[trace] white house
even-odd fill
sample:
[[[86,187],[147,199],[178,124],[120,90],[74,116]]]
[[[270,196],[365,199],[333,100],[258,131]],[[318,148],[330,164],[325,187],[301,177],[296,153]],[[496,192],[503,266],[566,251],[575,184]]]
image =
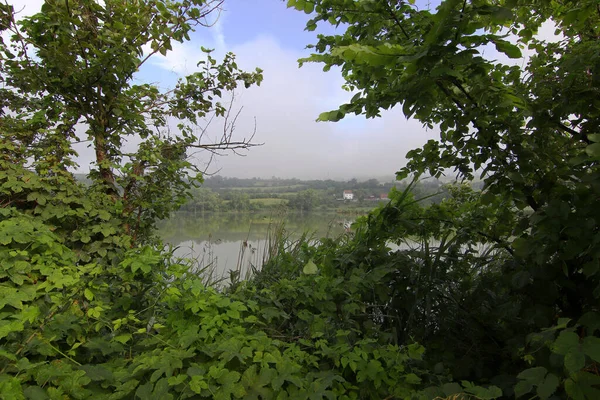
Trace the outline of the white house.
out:
[[[346,200],[352,200],[354,199],[354,195],[352,191],[350,190],[344,190],[343,193],[343,199]]]

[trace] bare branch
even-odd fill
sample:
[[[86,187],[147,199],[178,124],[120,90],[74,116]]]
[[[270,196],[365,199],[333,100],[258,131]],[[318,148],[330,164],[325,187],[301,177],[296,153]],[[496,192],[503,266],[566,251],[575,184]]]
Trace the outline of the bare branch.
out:
[[[189,147],[206,150],[213,151],[242,149],[246,149],[252,147],[260,146],[264,144],[250,143],[249,141],[243,140],[245,141],[215,143],[207,144],[189,145]]]
[[[202,130],[199,136],[198,144],[189,145],[189,147],[198,149],[207,150],[219,155],[223,151],[231,151],[236,154],[242,156],[244,156],[236,150],[247,149],[263,145],[263,143],[254,143],[252,142],[256,134],[256,117],[254,120],[254,125],[253,130],[250,136],[236,141],[232,140],[234,131],[236,130],[237,121],[241,114],[243,107],[240,107],[232,118],[232,111],[234,107],[235,97],[235,93],[232,93],[231,99],[224,115],[223,130],[220,139],[210,143],[201,143],[202,138],[206,136],[209,126],[212,122],[215,116],[212,115],[207,124]]]
[[[264,143],[257,143],[253,142],[257,129],[256,117],[254,120],[254,125],[252,131],[249,136],[234,141],[234,132],[237,128],[237,123],[243,109],[243,106],[234,111],[234,105],[236,97],[232,91],[231,96],[223,116],[221,132],[215,137],[209,137],[209,128],[214,122],[217,116],[214,112],[209,117],[207,122],[202,127],[197,126],[198,131],[197,135],[198,141],[196,144],[187,144],[187,150],[196,150],[188,154],[188,158],[194,158],[202,152],[208,152],[209,156],[208,161],[201,161],[202,166],[198,169],[205,175],[212,175],[207,172],[215,159],[219,156],[225,156],[229,153],[243,157],[247,154],[243,152],[253,147],[262,146]]]

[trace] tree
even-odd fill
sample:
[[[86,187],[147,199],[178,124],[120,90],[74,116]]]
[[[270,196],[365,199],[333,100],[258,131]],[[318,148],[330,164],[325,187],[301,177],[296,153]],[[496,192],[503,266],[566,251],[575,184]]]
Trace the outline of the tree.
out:
[[[11,6],[0,6],[0,29],[12,32],[11,42],[0,42],[2,72],[0,158],[0,390],[2,398],[20,399],[185,398],[372,398],[397,397],[428,398],[419,375],[423,348],[417,345],[400,347],[357,336],[354,322],[365,315],[359,298],[341,280],[328,273],[318,276],[320,259],[306,238],[296,246],[280,232],[268,249],[297,247],[297,257],[281,254],[287,262],[302,262],[306,272],[259,289],[256,284],[241,284],[226,294],[208,286],[203,272],[147,236],[153,223],[182,201],[193,166],[185,159],[190,146],[214,151],[249,146],[249,142],[231,142],[227,133],[222,143],[200,145],[193,130],[201,117],[212,111],[227,116],[227,111],[217,100],[226,90],[260,81],[260,72],[249,74],[239,71],[231,55],[220,65],[208,55],[204,71],[181,80],[171,92],[161,92],[154,86],[132,83],[137,70],[153,53],[169,51],[171,41],[185,41],[191,28],[221,3],[200,1],[47,0],[42,12],[17,24]],[[97,155],[89,186],[76,181],[71,173],[78,125],[85,131]],[[140,136],[142,142],[135,153],[125,154],[121,147],[125,140]],[[179,134],[167,135],[171,117],[180,120]],[[372,329],[365,331],[375,337],[379,333]],[[338,298],[349,297],[342,306]]]
[[[355,199],[362,203],[364,200],[366,196],[366,190],[364,189],[357,189],[353,191],[353,192]]]
[[[232,137],[234,117],[222,99],[240,85],[249,86],[262,81],[261,71],[245,72],[238,70],[233,54],[227,54],[222,63],[218,63],[205,48],[206,60],[199,60],[202,70],[180,79],[172,90],[161,91],[156,84],[136,83],[136,73],[156,54],[166,55],[175,43],[189,41],[192,30],[210,25],[208,18],[220,7],[222,1],[188,0],[174,2],[159,0],[139,2],[71,0],[67,1],[47,0],[40,13],[16,22],[13,6],[1,5],[0,29],[9,34],[9,41],[0,43],[3,88],[0,92],[2,108],[2,149],[5,161],[32,168],[42,177],[69,176],[75,154],[72,144],[88,139],[96,153],[90,174],[96,191],[108,196],[121,220],[123,230],[136,239],[146,235],[156,219],[165,217],[185,200],[187,188],[202,178],[199,169],[188,160],[188,149],[202,149],[214,152],[252,147],[251,137],[237,141]],[[202,118],[213,115],[225,119],[224,132],[219,142],[205,144],[201,129]],[[135,152],[123,152],[123,145],[132,139],[141,141]],[[176,133],[172,126],[176,122]]]
[[[370,179],[363,183],[363,187],[371,189],[378,188],[379,188],[382,186],[378,183],[380,182],[376,179]]]
[[[190,191],[191,200],[187,202],[185,206],[187,210],[197,212],[197,211],[206,212],[204,211],[212,212],[216,212],[220,210],[222,206],[222,201],[218,193],[213,192],[211,189],[205,188],[196,188]]]
[[[494,241],[506,259],[496,266],[495,276],[505,283],[495,287],[487,277],[470,290],[479,293],[485,304],[513,308],[499,316],[466,307],[477,323],[469,324],[480,333],[480,348],[497,348],[494,352],[478,354],[490,362],[471,378],[495,379],[500,375],[512,375],[513,383],[502,388],[519,396],[534,390],[543,399],[556,392],[575,398],[596,398],[599,394],[585,366],[600,363],[597,324],[600,320],[597,307],[600,296],[600,238],[598,214],[594,206],[600,197],[600,148],[598,95],[599,91],[600,17],[596,1],[445,0],[434,10],[416,6],[414,1],[289,0],[288,5],[315,15],[307,24],[307,30],[315,30],[319,21],[347,27],[340,35],[319,35],[314,54],[299,63],[322,62],[325,70],[337,65],[341,68],[347,90],[356,92],[351,101],[319,116],[320,121],[337,121],[352,113],[376,118],[382,111],[399,105],[406,116],[416,118],[429,128],[439,127],[440,139],[408,153],[409,162],[398,174],[399,178],[427,172],[438,178],[448,167],[469,180],[480,174],[485,184],[481,199],[470,203],[474,216],[488,204],[496,204],[506,215],[500,219],[492,214],[481,220],[481,229],[470,229],[471,244]],[[370,218],[369,226],[401,235],[395,226],[407,215],[397,209],[406,203],[396,199],[389,210]],[[542,23],[554,24],[559,38],[552,43],[535,36]],[[477,274],[453,278],[458,287],[483,275]],[[494,47],[505,61],[485,58],[482,53]],[[464,220],[454,217],[440,223],[459,229]],[[451,369],[458,376],[460,355],[454,352]],[[532,54],[528,60],[516,62],[526,47]],[[424,224],[441,216],[421,215]],[[484,281],[494,296],[485,295]],[[516,377],[513,373],[534,366]],[[452,298],[462,307],[469,304]]]
[[[239,191],[233,190],[228,197],[229,197],[229,208],[234,211],[248,211],[251,207],[251,203],[249,197],[246,193],[240,193]]]
[[[318,202],[318,197],[316,191],[312,189],[309,189],[298,192],[293,198],[291,198],[288,204],[289,207],[302,211],[310,211],[314,209]]]

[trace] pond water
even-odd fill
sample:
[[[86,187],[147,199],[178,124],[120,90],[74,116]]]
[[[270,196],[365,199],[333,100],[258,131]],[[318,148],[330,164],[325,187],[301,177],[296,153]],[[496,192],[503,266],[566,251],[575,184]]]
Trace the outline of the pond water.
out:
[[[347,231],[356,217],[346,215],[323,213],[272,213],[266,212],[244,213],[180,213],[175,214],[168,220],[162,222],[159,227],[159,233],[164,242],[176,247],[175,256],[194,259],[195,268],[199,270],[204,269],[215,279],[228,276],[230,270],[238,270],[242,274],[254,267],[260,268],[266,255],[265,249],[268,248],[269,238],[283,225],[286,235],[295,240],[305,233],[311,238],[336,237]]]

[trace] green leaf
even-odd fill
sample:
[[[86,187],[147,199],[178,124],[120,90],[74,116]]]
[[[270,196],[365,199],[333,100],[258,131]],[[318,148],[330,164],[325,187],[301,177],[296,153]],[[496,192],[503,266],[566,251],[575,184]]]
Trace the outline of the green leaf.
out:
[[[462,387],[458,383],[454,382],[450,383],[447,383],[443,385],[442,386],[442,390],[447,397],[457,394],[462,393],[463,391]]]
[[[129,334],[124,334],[116,336],[112,339],[120,343],[124,344],[130,340],[132,339],[132,335],[128,333]]]
[[[152,395],[153,388],[154,386],[152,382],[147,382],[146,384],[140,385],[137,389],[135,393],[138,398],[143,399],[149,399],[154,398]]]
[[[554,342],[551,347],[552,351],[558,354],[565,355],[569,353],[573,348],[579,347],[579,337],[574,332],[568,331],[563,331]]]
[[[515,289],[521,289],[530,283],[531,277],[528,271],[517,271],[513,276],[512,281],[511,279],[512,284]]]
[[[324,112],[318,115],[317,121],[324,121],[322,122],[330,121],[330,112]]]
[[[565,329],[568,325],[571,320],[570,318],[558,318],[556,325],[553,329]]]
[[[407,348],[409,357],[415,360],[421,360],[423,357],[424,352],[425,354],[425,349],[422,345],[415,343],[413,343],[407,346]]]
[[[94,299],[94,295],[92,291],[90,289],[86,288],[84,291],[84,295],[85,297],[88,301],[92,301]]]
[[[203,392],[201,391],[208,389],[209,387],[208,383],[205,380],[203,376],[199,375],[194,375],[191,380],[189,384],[190,389],[195,393],[200,394]]]
[[[88,365],[90,364],[81,366],[81,369],[85,371],[87,377],[94,381],[108,381],[113,379],[113,373],[107,368],[103,366],[99,365]]]
[[[514,17],[512,11],[509,9],[505,7],[496,7],[494,11],[491,13],[492,17],[495,21],[503,21],[512,19]]]
[[[521,380],[514,386],[516,397],[522,396],[532,391],[533,387],[537,387],[538,395],[550,392],[554,392],[558,383],[558,379],[552,374],[547,375],[547,369],[543,367],[534,367],[523,371],[516,377]]]
[[[589,357],[596,362],[600,363],[600,338],[596,337],[589,336],[584,338],[581,346],[583,353]]]
[[[242,379],[242,383],[245,389],[245,398],[271,398],[273,391],[269,387],[272,383],[277,375],[277,371],[268,367],[264,367],[260,369],[260,373],[257,373],[258,366],[254,364],[244,372]]]
[[[588,334],[593,335],[595,331],[600,331],[600,314],[593,311],[589,311],[582,316],[578,321],[578,323],[586,327]]]
[[[160,1],[158,1],[157,3],[156,1],[156,6],[159,11],[164,14],[168,13],[168,11],[164,3]]]
[[[49,397],[46,392],[42,387],[38,386],[28,386],[23,390],[23,394],[27,399],[36,400],[42,400],[49,399]]]
[[[588,155],[595,158],[600,157],[600,143],[593,143],[589,145],[588,145],[585,150]]]
[[[297,10],[302,11],[304,11],[306,0],[288,0],[287,6],[289,7],[293,7]]]
[[[584,393],[580,385],[572,379],[571,380],[570,378],[566,380],[564,384],[565,390],[571,399],[576,400],[586,400],[585,397]]]
[[[572,374],[576,372],[581,370],[585,365],[585,357],[584,353],[577,348],[573,348],[565,355],[564,362],[565,368]]]
[[[473,387],[465,388],[465,392],[472,394],[479,399],[486,400],[494,399],[502,397],[502,390],[495,386],[491,386],[486,388],[479,386],[471,386]]]
[[[406,383],[414,385],[417,385],[421,383],[422,381],[422,379],[420,377],[413,373],[408,374],[403,376]]]
[[[516,238],[512,243],[512,247],[513,247],[516,254],[522,257],[524,257],[528,256],[531,251],[530,245],[528,240],[525,238]]]
[[[0,349],[0,357],[3,357],[8,359],[9,360],[13,361],[17,361],[17,357],[13,354],[4,350]]]
[[[14,321],[10,322],[5,320],[0,320],[0,339],[1,339],[9,335],[10,333],[15,332],[19,332],[24,330],[24,324],[20,321]]]
[[[528,28],[524,28],[519,32],[519,36],[526,41],[530,41],[533,36],[533,32],[532,30]]]
[[[317,265],[311,260],[309,260],[306,264],[303,269],[303,273],[307,275],[313,275],[317,274],[319,270],[318,269]]]
[[[517,383],[514,387],[515,395],[516,399],[528,393],[530,393],[533,388],[533,384],[526,380],[522,380]]]
[[[169,377],[168,380],[169,386],[176,386],[182,383],[186,380],[188,376],[184,374],[180,374],[178,375]]]
[[[559,383],[559,380],[557,376],[553,374],[548,374],[542,383],[537,386],[537,393],[541,400],[546,399],[553,395],[558,387]]]
[[[317,121],[326,122],[330,121],[331,122],[336,122],[344,118],[344,114],[341,110],[335,110],[333,111],[321,113],[317,119]]]
[[[503,40],[496,40],[495,43],[496,49],[500,52],[501,52],[505,54],[510,58],[521,58],[522,56],[521,49],[520,51],[519,47],[513,44]]]

